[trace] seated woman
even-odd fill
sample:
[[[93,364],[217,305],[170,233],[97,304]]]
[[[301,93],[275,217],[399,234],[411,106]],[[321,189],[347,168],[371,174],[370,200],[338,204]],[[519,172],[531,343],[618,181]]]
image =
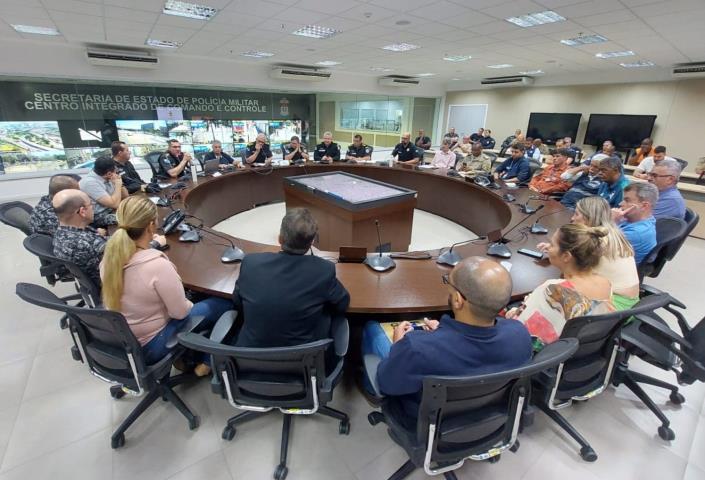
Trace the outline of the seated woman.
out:
[[[164,237],[156,235],[157,207],[147,196],[131,196],[122,201],[117,210],[118,228],[107,243],[101,269],[103,287],[102,294],[105,308],[121,312],[125,317],[134,335],[142,346],[147,365],[156,363],[170,352],[166,342],[190,316],[204,316],[205,326],[212,326],[224,312],[233,308],[230,300],[213,297],[194,304],[186,298],[181,280],[174,266],[163,252],[153,247],[166,244]],[[203,363],[197,366],[195,371],[198,376],[208,375],[210,368]]]
[[[532,336],[538,337],[545,345],[558,339],[566,322],[576,317],[608,313],[615,310],[611,302],[612,291],[610,281],[596,273],[595,268],[598,264],[603,251],[603,239],[609,234],[605,227],[589,227],[579,224],[568,224],[562,226],[553,236],[546,250],[551,264],[560,270],[563,278],[546,281],[526,297],[522,306],[507,311],[506,318],[516,318],[523,322]]]
[[[582,198],[577,204],[575,212],[571,219],[572,223],[585,225],[591,227],[604,227],[609,231],[603,242],[603,253],[598,264],[595,268],[595,273],[608,279],[612,286],[612,302],[617,310],[625,310],[630,308],[639,301],[639,279],[632,246],[612,220],[610,207],[606,200],[598,196]]]

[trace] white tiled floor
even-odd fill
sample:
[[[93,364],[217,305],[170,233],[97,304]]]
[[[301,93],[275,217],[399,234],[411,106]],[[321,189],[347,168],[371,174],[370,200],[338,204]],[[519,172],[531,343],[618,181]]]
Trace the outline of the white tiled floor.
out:
[[[110,449],[109,434],[139,400],[133,399],[111,400],[107,385],[90,376],[82,366],[70,359],[68,335],[59,329],[57,314],[22,303],[13,293],[16,281],[40,283],[37,261],[21,247],[22,234],[0,224],[0,306],[0,480],[83,479],[173,479],[246,480],[270,478],[278,460],[281,417],[276,414],[242,425],[231,443],[219,438],[226,419],[235,413],[228,404],[211,393],[205,381],[179,390],[185,400],[201,417],[200,429],[189,432],[186,421],[170,404],[158,402],[127,431],[125,448],[114,451]],[[545,417],[538,412],[535,424],[520,435],[521,447],[517,453],[505,453],[497,464],[467,462],[457,475],[462,479],[486,478],[535,480],[564,479],[705,479],[705,385],[697,384],[682,389],[688,401],[680,407],[669,405],[665,393],[647,388],[672,421],[677,440],[665,443],[656,436],[657,420],[624,387],[608,389],[606,393],[564,413],[591,442],[600,457],[593,465],[580,460],[575,445]],[[326,418],[294,418],[289,465],[289,479],[377,480],[386,478],[405,461],[404,454],[389,438],[383,425],[372,428],[365,419],[370,408],[348,380],[337,391],[333,406],[348,412],[353,423],[350,436],[338,436],[336,421]],[[692,324],[705,314],[701,285],[696,281],[705,256],[705,241],[690,239],[676,258],[652,284],[671,292],[689,306],[688,317]],[[265,228],[249,226],[250,231],[266,238],[278,229],[279,212],[270,216],[275,222]],[[637,368],[673,381],[672,376],[635,361]],[[424,215],[416,215],[422,231],[439,231],[435,224],[424,223]],[[433,238],[423,237],[416,248],[430,248]],[[63,284],[54,289],[58,294],[69,294],[69,287]],[[426,478],[419,470],[410,479]],[[437,246],[450,244],[448,237]]]

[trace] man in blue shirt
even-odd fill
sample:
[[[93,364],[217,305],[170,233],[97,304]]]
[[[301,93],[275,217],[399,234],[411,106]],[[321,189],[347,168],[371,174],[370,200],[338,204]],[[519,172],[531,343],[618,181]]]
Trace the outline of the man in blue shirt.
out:
[[[686,206],[684,200],[677,187],[681,171],[680,164],[675,160],[666,159],[655,165],[649,174],[649,182],[656,186],[659,192],[659,196],[658,201],[654,207],[653,214],[655,218],[671,217],[684,219]]]
[[[520,183],[528,183],[531,178],[531,173],[529,165],[529,160],[524,156],[525,150],[525,146],[521,143],[517,143],[511,147],[512,151],[510,158],[504,160],[504,162],[495,169],[495,175],[498,179],[502,179],[506,181],[513,180],[517,181]]]
[[[636,182],[627,186],[624,191],[624,197],[619,208],[612,209],[612,217],[634,249],[635,253],[635,263],[640,264],[657,244],[656,233],[656,221],[653,215],[653,206],[657,203],[659,195],[657,188],[651,183]]]
[[[363,354],[373,353],[382,358],[377,371],[377,381],[381,392],[399,402],[404,412],[411,417],[417,416],[424,377],[432,375],[455,376],[468,376],[512,369],[527,363],[531,357],[531,338],[523,323],[498,317],[498,313],[509,301],[512,289],[512,280],[507,270],[496,262],[487,258],[475,256],[464,259],[448,274],[441,276],[448,289],[448,302],[453,315],[443,315],[440,320],[426,320],[423,330],[416,331],[409,322],[401,322],[394,330],[392,344],[378,323],[369,321],[363,332]]]
[[[624,188],[629,184],[629,180],[624,176],[623,172],[622,161],[617,157],[612,156],[601,159],[598,174],[602,182],[598,190],[598,195],[608,201],[609,205],[613,208],[618,207],[622,201]]]

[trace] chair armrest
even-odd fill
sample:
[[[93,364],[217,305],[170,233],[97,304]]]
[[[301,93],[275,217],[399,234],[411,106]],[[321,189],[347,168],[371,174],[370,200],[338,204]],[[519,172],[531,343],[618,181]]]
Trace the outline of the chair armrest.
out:
[[[174,332],[170,338],[166,341],[166,347],[170,349],[175,347],[178,343],[178,334],[192,332],[198,329],[200,325],[204,320],[205,316],[194,316],[189,318],[180,329]]]
[[[374,391],[375,396],[381,399],[385,396],[382,394],[377,381],[377,372],[379,364],[382,359],[375,355],[371,354],[367,354],[363,356],[363,363],[366,374],[371,384]]]
[[[664,293],[664,292],[655,287],[648,285],[644,284],[640,284],[640,294],[644,293],[647,295],[651,295]]]
[[[648,327],[664,340],[677,343],[687,348],[692,348],[689,342],[675,332],[666,324],[658,321],[646,314],[636,315],[636,319],[643,324],[648,325]],[[649,335],[650,332],[639,331],[645,335]]]
[[[331,334],[334,341],[335,354],[339,357],[343,357],[347,354],[349,343],[349,325],[348,320],[344,317],[336,317],[332,319],[331,330]]]
[[[218,320],[212,330],[209,337],[210,340],[221,344],[226,336],[232,329],[238,314],[237,310],[231,310],[224,313]]]

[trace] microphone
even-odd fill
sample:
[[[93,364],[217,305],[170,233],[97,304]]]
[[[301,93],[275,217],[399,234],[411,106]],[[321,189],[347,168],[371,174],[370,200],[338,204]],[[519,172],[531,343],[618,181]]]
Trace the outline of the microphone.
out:
[[[221,255],[220,261],[227,264],[242,261],[245,255],[244,251],[240,248],[235,246],[234,242],[230,238],[207,229],[201,225],[196,229],[222,239],[228,242],[231,245],[225,249]],[[194,218],[202,222],[203,220],[192,215],[188,215],[189,217]]]
[[[470,240],[466,240],[454,243],[450,246],[449,250],[438,256],[436,261],[438,264],[442,264],[450,266],[454,266],[462,260],[462,257],[453,251],[454,247],[463,244],[469,243],[477,239]]]
[[[365,264],[373,270],[380,272],[383,272],[391,269],[395,267],[396,265],[394,261],[391,257],[382,255],[382,245],[379,221],[376,218],[375,223],[378,239],[378,245],[379,255],[377,256],[367,257],[364,262]]]
[[[533,215],[537,212],[544,208],[544,205],[540,205],[531,213],[530,213],[513,227],[504,234],[502,236],[499,241],[493,243],[489,245],[487,252],[488,256],[489,255],[495,256],[503,258],[511,258],[511,251],[506,247],[505,243],[510,241],[506,239],[506,236],[527,220]]]
[[[548,229],[544,226],[539,223],[539,221],[546,217],[565,211],[563,210],[559,210],[549,213],[545,214],[537,219],[531,227],[530,233],[535,234],[548,234]]]

